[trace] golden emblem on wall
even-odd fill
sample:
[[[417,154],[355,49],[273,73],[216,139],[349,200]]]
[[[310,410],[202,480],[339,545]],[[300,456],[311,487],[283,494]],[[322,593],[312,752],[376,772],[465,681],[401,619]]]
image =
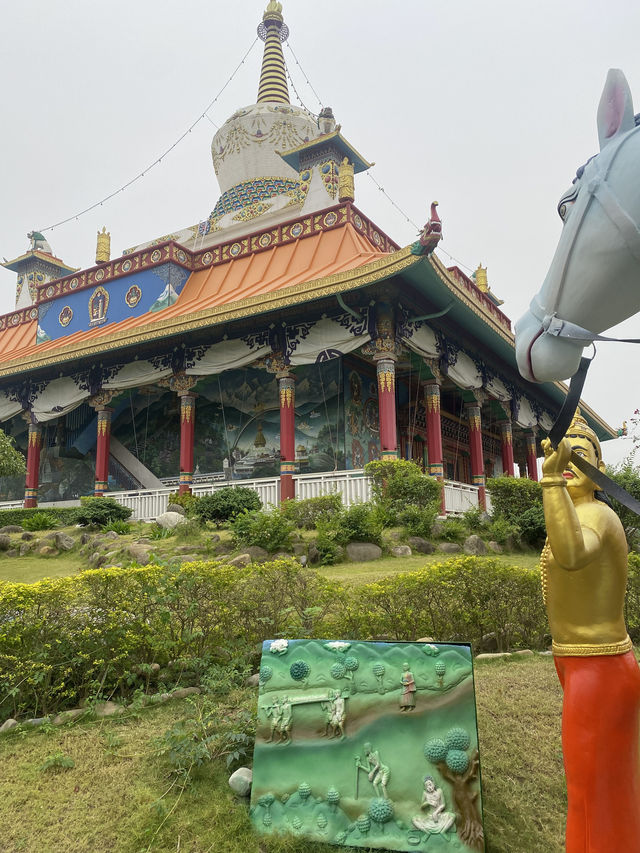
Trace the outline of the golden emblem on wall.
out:
[[[69,325],[73,317],[73,311],[69,305],[63,307],[59,314],[58,319],[61,326],[65,327]]]
[[[89,313],[90,327],[103,324],[107,318],[107,312],[109,301],[109,294],[103,286],[98,286],[94,291],[89,300],[88,307]]]

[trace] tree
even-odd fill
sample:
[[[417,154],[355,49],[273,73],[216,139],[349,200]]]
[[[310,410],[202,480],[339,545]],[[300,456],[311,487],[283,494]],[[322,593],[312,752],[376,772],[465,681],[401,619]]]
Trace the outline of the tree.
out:
[[[6,434],[4,431],[0,430],[0,476],[4,477],[19,476],[25,473],[26,469],[25,460],[23,454],[14,447],[14,439]]]
[[[484,850],[484,840],[482,823],[477,802],[479,790],[471,790],[471,783],[478,778],[479,757],[477,748],[472,751],[471,756],[467,754],[470,744],[470,737],[466,730],[460,727],[454,727],[448,731],[445,739],[434,738],[425,743],[424,752],[426,759],[436,765],[442,777],[452,785],[454,803],[458,818],[458,834],[461,840],[470,847],[480,851]]]

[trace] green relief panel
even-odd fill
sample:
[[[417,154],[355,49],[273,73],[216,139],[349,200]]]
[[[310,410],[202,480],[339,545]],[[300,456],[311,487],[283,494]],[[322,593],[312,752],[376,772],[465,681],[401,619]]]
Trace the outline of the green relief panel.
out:
[[[283,639],[263,643],[250,817],[258,834],[288,833],[340,846],[399,851],[484,851],[475,701],[471,649],[467,644],[382,643]]]

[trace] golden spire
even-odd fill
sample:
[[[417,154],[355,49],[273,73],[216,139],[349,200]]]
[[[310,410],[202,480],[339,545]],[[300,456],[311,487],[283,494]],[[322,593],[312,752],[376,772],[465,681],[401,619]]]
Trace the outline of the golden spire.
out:
[[[96,264],[104,263],[110,261],[110,232],[106,232],[106,226],[103,226],[102,232],[98,231],[97,235],[96,256]]]
[[[339,183],[339,202],[350,201],[354,201],[354,167],[345,156],[339,166],[338,185]]]
[[[286,68],[281,45],[288,37],[289,33],[288,27],[284,23],[282,13],[282,4],[274,0],[270,0],[261,23],[258,27],[258,35],[265,43],[257,102],[269,102],[290,103],[286,75]]]
[[[480,263],[474,274],[475,283],[481,292],[486,293],[489,291],[488,283],[487,268],[482,266],[482,264]]]

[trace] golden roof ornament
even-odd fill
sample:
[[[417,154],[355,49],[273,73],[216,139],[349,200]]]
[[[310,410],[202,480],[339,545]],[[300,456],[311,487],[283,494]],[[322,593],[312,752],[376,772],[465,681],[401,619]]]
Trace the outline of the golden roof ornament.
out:
[[[103,226],[102,232],[98,231],[97,236],[96,254],[95,259],[97,264],[105,263],[110,260],[110,232],[106,232],[106,226]]]
[[[474,273],[474,277],[476,285],[482,293],[486,293],[489,291],[487,271],[487,268],[482,266],[481,262],[478,267]]]
[[[339,166],[338,181],[338,188],[339,202],[354,201],[354,167],[345,156]]]
[[[269,102],[290,104],[286,74],[286,67],[281,45],[289,37],[289,30],[283,19],[282,12],[282,3],[270,0],[262,20],[257,29],[258,36],[265,44],[257,99],[257,103]]]
[[[270,0],[265,11],[263,15],[263,21],[274,19],[281,21],[283,21],[282,10],[282,5],[280,2],[276,2],[276,0]]]

